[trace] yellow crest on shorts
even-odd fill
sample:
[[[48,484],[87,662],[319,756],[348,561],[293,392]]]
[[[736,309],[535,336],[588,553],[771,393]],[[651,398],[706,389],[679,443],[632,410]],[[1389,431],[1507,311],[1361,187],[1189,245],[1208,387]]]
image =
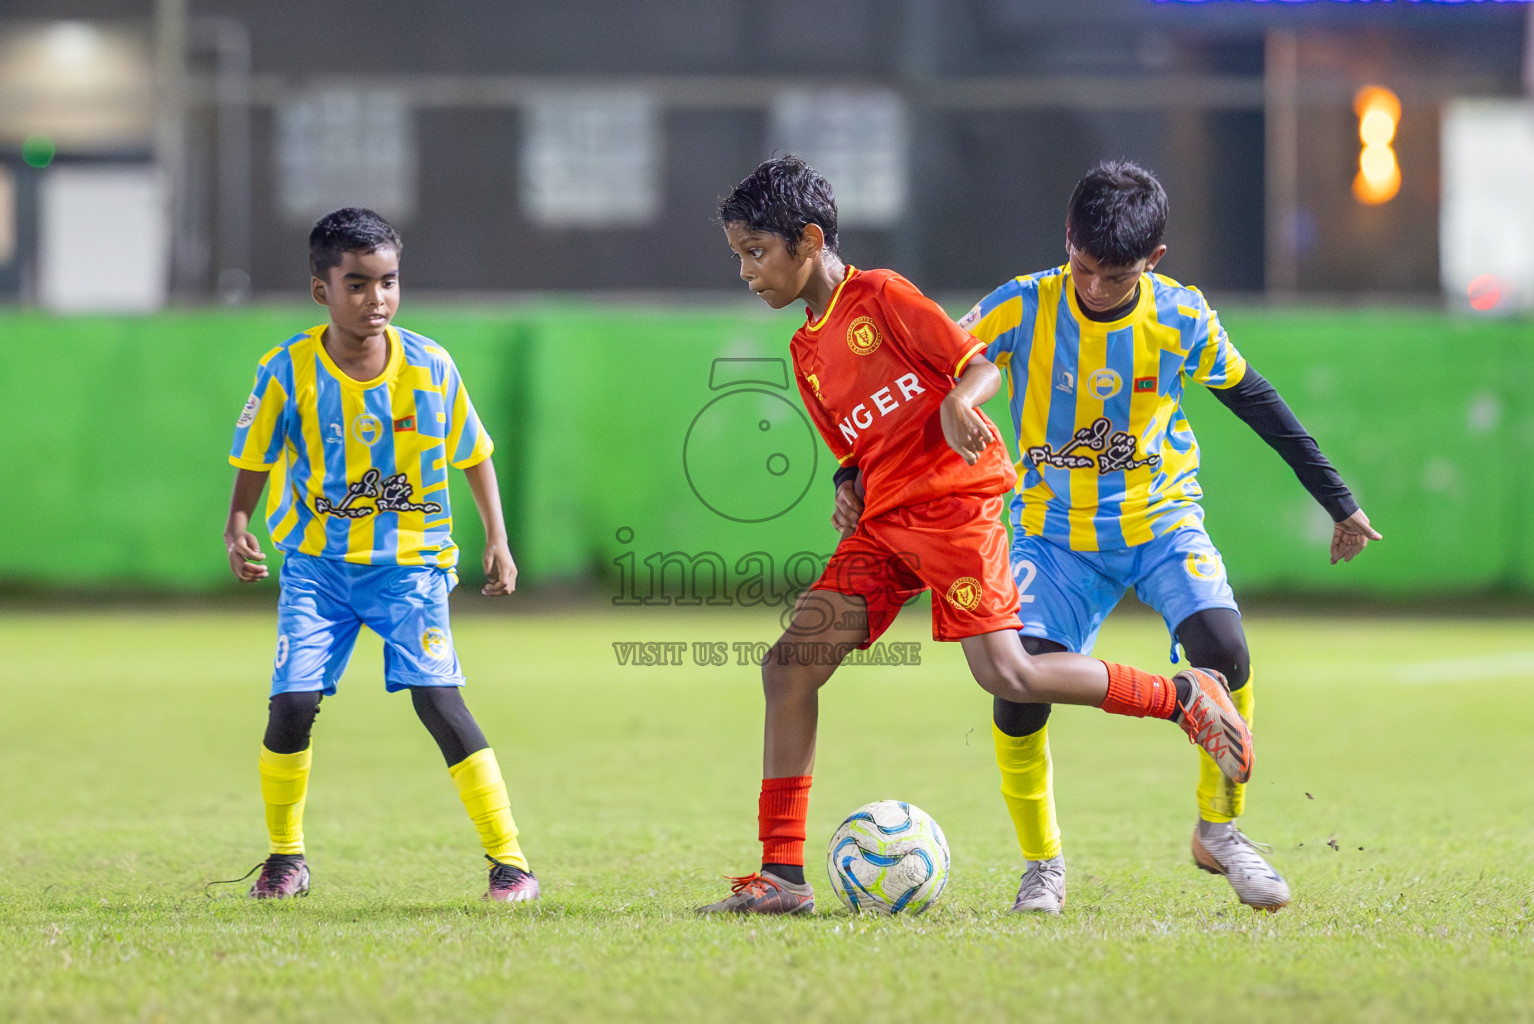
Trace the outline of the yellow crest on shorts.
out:
[[[1197,552],[1188,554],[1185,564],[1186,570],[1189,575],[1200,580],[1213,580],[1219,577],[1221,570],[1221,565],[1218,554],[1203,552]]]
[[[952,605],[965,610],[972,611],[979,606],[982,594],[982,587],[979,581],[971,577],[961,577],[953,582],[946,592],[946,598]]]
[[[853,353],[859,355],[869,355],[877,349],[883,340],[874,320],[866,315],[853,320],[847,331],[847,343]]]
[[[450,651],[450,644],[446,634],[440,627],[429,627],[424,632],[421,639],[423,649],[427,655],[435,659],[444,658]]]

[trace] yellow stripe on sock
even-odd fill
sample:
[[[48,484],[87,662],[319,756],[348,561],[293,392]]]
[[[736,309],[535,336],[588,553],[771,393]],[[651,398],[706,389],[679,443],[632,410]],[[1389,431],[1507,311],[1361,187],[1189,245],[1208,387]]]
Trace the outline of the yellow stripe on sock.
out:
[[[1047,726],[1025,737],[1011,737],[993,724],[993,738],[998,766],[1001,776],[1001,791],[1014,825],[1022,855],[1029,860],[1047,860],[1060,854],[1061,845],[1052,792],[1052,765],[1047,736]]]
[[[258,766],[270,843],[269,852],[275,854],[302,854],[304,850],[303,819],[308,781],[312,760],[312,747],[295,753],[281,754],[270,751],[262,745]]]
[[[1200,817],[1207,822],[1227,823],[1243,815],[1246,785],[1231,782],[1207,753],[1200,749],[1199,756],[1200,765],[1197,792],[1197,799]],[[1251,729],[1254,719],[1254,681],[1249,671],[1247,684],[1231,693],[1232,702]]]
[[[507,790],[493,750],[487,747],[470,755],[449,769],[461,799],[477,831],[486,854],[499,861],[513,864],[524,870],[530,869],[517,841],[518,831],[510,811]]]

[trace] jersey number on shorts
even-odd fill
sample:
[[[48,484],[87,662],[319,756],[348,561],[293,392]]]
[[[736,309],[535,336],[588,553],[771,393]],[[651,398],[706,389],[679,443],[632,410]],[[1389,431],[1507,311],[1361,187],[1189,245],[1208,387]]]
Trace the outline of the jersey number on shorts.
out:
[[[1020,596],[1020,603],[1033,603],[1036,596],[1026,592],[1037,574],[1035,564],[1028,560],[1022,560],[1014,563],[1014,577]]]

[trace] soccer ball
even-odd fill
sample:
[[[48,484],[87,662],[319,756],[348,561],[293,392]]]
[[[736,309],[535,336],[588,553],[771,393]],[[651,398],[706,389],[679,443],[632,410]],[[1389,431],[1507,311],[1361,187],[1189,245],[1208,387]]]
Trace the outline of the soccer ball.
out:
[[[915,806],[902,801],[884,800],[862,806],[844,820],[831,838],[826,866],[832,883],[843,903],[854,912],[868,911],[886,915],[923,912],[937,900],[947,884],[951,857],[945,836],[935,820]]]

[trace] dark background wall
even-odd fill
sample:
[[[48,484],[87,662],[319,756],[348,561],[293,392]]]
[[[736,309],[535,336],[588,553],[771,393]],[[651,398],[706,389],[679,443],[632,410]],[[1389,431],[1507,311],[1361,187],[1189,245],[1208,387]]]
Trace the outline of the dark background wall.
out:
[[[519,201],[523,111],[515,104],[418,107],[412,115],[418,167],[416,212],[403,225],[411,287],[445,291],[729,289],[735,284],[712,220],[714,199],[770,152],[766,115],[773,93],[784,86],[842,84],[893,88],[907,101],[912,127],[909,211],[894,228],[848,231],[844,248],[853,262],[900,268],[934,291],[975,292],[1006,276],[1060,262],[1064,200],[1080,173],[1100,158],[1132,157],[1161,174],[1173,201],[1166,272],[1221,292],[1257,292],[1264,286],[1265,119],[1261,95],[1268,33],[1294,32],[1301,54],[1299,280],[1301,291],[1435,294],[1437,287],[1437,105],[1450,94],[1519,91],[1527,12],[1516,4],[1158,2],[1154,0],[838,0],[662,0],[546,3],[443,0],[434,3],[190,0],[191,16],[234,18],[248,30],[258,97],[252,119],[250,275],[255,293],[290,293],[305,286],[304,226],[277,215],[274,110],[281,97],[321,82],[396,82],[428,76],[545,76],[549,83],[697,82],[701,75],[760,85],[760,102],[663,104],[663,203],[654,223],[623,229],[546,229],[529,222]],[[1397,149],[1406,172],[1401,195],[1385,207],[1361,208],[1348,191],[1358,151],[1351,92],[1369,81],[1396,87],[1405,108]],[[11,0],[0,5],[0,19],[151,19],[149,0]],[[192,109],[193,160],[210,167],[214,112],[205,102]],[[215,196],[209,191],[190,215],[216,251]],[[1001,99],[977,106],[955,83],[1002,82]],[[215,266],[180,281],[185,294],[212,294]],[[1183,100],[1167,99],[1164,90],[1174,79],[1196,83]]]

